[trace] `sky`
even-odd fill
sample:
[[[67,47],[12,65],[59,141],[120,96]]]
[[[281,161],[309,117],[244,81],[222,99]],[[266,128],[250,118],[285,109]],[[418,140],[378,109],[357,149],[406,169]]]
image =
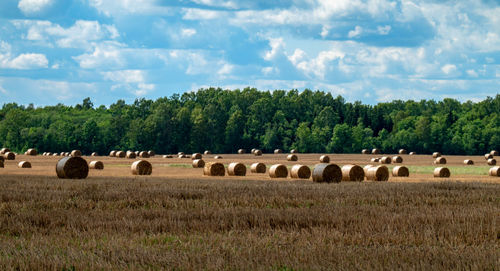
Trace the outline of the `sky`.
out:
[[[500,92],[500,0],[424,1],[358,0],[256,0],[250,1],[226,0],[0,0],[0,104],[11,102],[41,106],[60,103],[74,105],[89,97],[97,105],[109,105],[122,98],[129,104],[138,98],[154,99],[208,87],[230,89],[254,87],[260,90],[291,89],[306,89],[319,90],[342,96],[347,100],[373,104],[399,99],[410,100],[454,98],[463,101],[479,101]]]

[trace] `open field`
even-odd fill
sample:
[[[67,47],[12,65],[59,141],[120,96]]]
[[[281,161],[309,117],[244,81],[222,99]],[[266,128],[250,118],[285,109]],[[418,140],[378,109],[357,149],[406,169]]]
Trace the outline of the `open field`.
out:
[[[433,159],[429,156],[403,156],[412,174],[410,178],[390,178],[389,182],[375,182],[324,184],[289,179],[277,181],[271,180],[267,174],[249,174],[245,177],[202,177],[202,169],[190,168],[191,159],[165,159],[158,156],[147,160],[153,164],[153,176],[131,176],[130,165],[134,160],[105,157],[96,157],[105,163],[105,171],[92,170],[86,180],[60,180],[55,177],[55,164],[59,157],[29,157],[21,155],[14,161],[6,161],[6,166],[0,170],[0,270],[17,269],[204,269],[329,270],[362,269],[449,269],[500,270],[500,178],[486,176],[488,168],[483,157],[446,156],[452,175],[449,179],[432,179]],[[226,164],[235,160],[249,165],[254,162],[315,165],[319,154],[299,154],[299,162],[286,162],[286,154],[261,156],[225,154],[220,161]],[[330,155],[332,162],[341,165],[353,163],[361,165],[369,164],[370,155]],[[33,169],[20,169],[15,165],[22,160],[32,161]],[[474,159],[475,166],[462,165],[464,159]],[[203,158],[207,161],[213,161],[210,155]]]

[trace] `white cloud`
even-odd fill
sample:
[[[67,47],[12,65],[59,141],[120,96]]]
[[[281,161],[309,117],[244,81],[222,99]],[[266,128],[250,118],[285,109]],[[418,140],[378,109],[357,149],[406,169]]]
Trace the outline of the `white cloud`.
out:
[[[108,68],[122,68],[125,66],[126,62],[122,53],[122,44],[112,42],[108,43],[95,44],[92,52],[87,53],[74,57],[73,57],[79,64],[81,68],[87,69],[91,69],[104,67]]]
[[[223,18],[228,16],[229,14],[228,12],[222,11],[207,10],[203,9],[189,8],[184,8],[183,11],[184,12],[183,19],[186,20],[210,20]]]
[[[191,0],[194,2],[198,4],[215,7],[220,7],[233,9],[238,8],[238,6],[235,2],[231,1],[219,0]]]
[[[471,77],[477,78],[478,77],[478,73],[474,70],[470,69],[471,70],[467,70],[466,73]]]
[[[267,60],[272,60],[277,55],[279,51],[283,49],[284,45],[284,43],[283,38],[270,38],[269,40],[269,44],[271,48],[271,50],[266,52],[264,56],[264,59]]]
[[[221,68],[217,71],[217,74],[223,76],[230,74],[233,71],[234,67],[235,66],[228,63],[224,63]]]
[[[333,66],[329,64],[331,61],[341,59],[345,57],[345,53],[335,48],[330,49],[332,50],[325,51],[321,51],[316,58],[311,59],[307,61],[308,60],[299,61],[303,58],[303,54],[300,49],[295,51],[293,56],[289,57],[296,68],[302,71],[309,76],[313,75],[323,80],[327,72],[333,70]]]
[[[275,74],[279,73],[279,69],[275,67],[263,67],[261,70],[262,74],[266,76]]]
[[[112,81],[116,83],[116,84],[112,86],[112,90],[124,89],[132,93],[137,96],[143,96],[151,92],[156,88],[155,84],[146,83],[146,75],[144,71],[140,70],[120,70],[118,71],[102,72],[104,79]]]
[[[348,32],[348,37],[351,38],[357,37],[360,36],[363,31],[362,27],[358,26],[356,26],[355,29]]]
[[[181,35],[184,37],[190,37],[196,34],[197,33],[196,29],[190,28],[185,28],[187,29],[182,29],[181,31]]]
[[[44,54],[32,53],[24,53],[17,56],[12,56],[11,47],[8,43],[1,41],[0,44],[0,68],[9,69],[17,69],[24,70],[31,69],[48,68],[48,60]]]
[[[391,26],[389,25],[384,25],[386,26],[381,27],[383,26],[379,26],[378,25],[377,30],[380,35],[388,35],[391,30]]]
[[[38,13],[42,11],[46,8],[51,5],[53,1],[51,0],[20,0],[18,4],[18,8],[26,15],[33,15]]]
[[[157,0],[89,0],[89,4],[100,12],[108,16],[125,16],[129,14],[156,15],[167,15],[171,13],[171,9],[158,5]]]
[[[453,73],[457,69],[455,65],[451,64],[447,64],[443,66],[442,65],[441,70],[444,72],[442,73],[448,74]]]

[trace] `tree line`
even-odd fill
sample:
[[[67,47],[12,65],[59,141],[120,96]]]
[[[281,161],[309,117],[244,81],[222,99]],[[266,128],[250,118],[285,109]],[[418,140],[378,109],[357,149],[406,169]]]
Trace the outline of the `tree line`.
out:
[[[31,147],[41,151],[59,152],[78,149],[87,154],[96,151],[101,154],[107,154],[111,149],[128,150],[154,150],[158,153],[197,152],[208,150],[217,153],[233,153],[240,149],[260,148],[266,153],[278,148],[285,150],[296,149],[302,152],[329,153],[358,153],[363,149],[379,148],[385,153],[394,153],[401,148],[420,153],[439,151],[446,154],[482,154],[500,147],[500,94],[475,103],[470,101],[462,103],[453,99],[411,101],[395,101],[370,105],[359,102],[350,103],[340,96],[334,97],[328,92],[305,90],[301,92],[294,90],[259,91],[254,88],[231,90],[209,88],[154,100],[138,99],[132,104],[126,104],[124,100],[119,100],[108,107],[104,106],[95,107],[88,97],[82,103],[75,106],[58,105],[41,107],[19,105],[15,103],[4,104],[0,111],[0,145],[21,153]]]

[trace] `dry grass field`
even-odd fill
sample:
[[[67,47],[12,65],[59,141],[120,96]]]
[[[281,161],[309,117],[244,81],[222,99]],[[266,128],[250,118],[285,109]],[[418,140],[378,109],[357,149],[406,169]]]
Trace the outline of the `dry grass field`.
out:
[[[302,180],[273,180],[266,174],[248,174],[244,177],[203,177],[201,169],[190,168],[191,159],[166,159],[159,156],[148,159],[153,165],[153,174],[149,176],[131,176],[130,165],[135,160],[105,157],[84,157],[87,161],[100,160],[106,165],[103,171],[92,170],[86,180],[59,180],[55,174],[55,164],[59,157],[30,157],[21,155],[14,161],[6,161],[5,168],[0,168],[0,270],[48,269],[53,270],[194,269],[294,270],[401,269],[433,270],[437,269],[500,270],[500,178],[486,176],[489,168],[483,157],[446,156],[452,178],[438,179],[432,177],[432,156],[403,156],[405,165],[410,168],[410,178],[390,178],[388,182],[375,182],[320,184]],[[261,157],[225,154],[219,161],[225,164],[236,161],[248,165],[257,161],[270,165],[274,163],[315,165],[319,154],[299,154],[298,162],[286,162],[286,154],[265,154]],[[370,164],[371,155],[330,155],[331,162],[341,165],[354,163],[360,165]],[[17,168],[17,163],[23,160],[31,161],[32,169]],[[473,159],[475,166],[463,166],[463,159]],[[207,162],[214,161],[213,155],[203,157]]]

